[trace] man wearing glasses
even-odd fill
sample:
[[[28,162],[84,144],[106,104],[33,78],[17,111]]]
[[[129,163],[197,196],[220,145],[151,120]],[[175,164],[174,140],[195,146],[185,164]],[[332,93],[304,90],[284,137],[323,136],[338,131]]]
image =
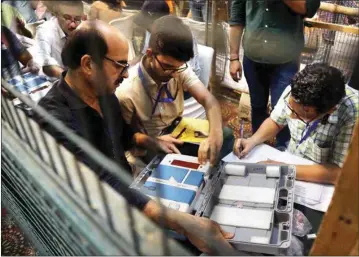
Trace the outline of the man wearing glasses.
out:
[[[114,94],[115,90],[128,75],[127,71],[128,47],[127,41],[116,29],[101,21],[84,22],[69,38],[64,47],[62,54],[63,62],[68,68],[50,90],[45,97],[40,100],[39,104],[53,116],[62,122],[76,133],[86,139],[96,148],[108,157],[117,162],[122,169],[118,171],[132,173],[123,151],[136,144],[153,150],[169,152],[168,146],[172,144],[162,140],[153,138],[135,131],[123,121],[118,100]],[[40,125],[46,130],[79,159],[85,163],[104,181],[123,196],[130,204],[136,207],[156,223],[187,237],[193,244],[203,252],[215,254],[233,254],[230,244],[225,240],[232,238],[233,234],[224,232],[217,223],[205,218],[196,217],[192,215],[167,208],[162,212],[160,205],[142,193],[128,187],[115,175],[99,165],[79,147],[71,142],[64,134],[44,122],[39,118]],[[121,219],[121,213],[118,213],[118,218]]]
[[[37,31],[35,39],[37,43],[37,52],[36,57],[43,67],[43,71],[47,76],[52,77],[60,78],[61,74],[64,70],[64,66],[61,59],[61,53],[68,35],[77,28],[78,25],[84,20],[86,20],[86,15],[84,15],[84,9],[81,1],[55,1],[51,2],[52,8],[51,8],[55,15],[56,16],[37,27]]]
[[[118,96],[124,118],[128,124],[132,124],[144,133],[179,145],[183,143],[169,135],[163,135],[164,131],[169,127],[174,120],[182,114],[184,107],[184,91],[189,92],[199,103],[203,105],[206,111],[210,126],[209,137],[200,144],[198,151],[198,158],[201,163],[205,163],[208,159],[213,165],[221,151],[223,140],[223,134],[220,108],[217,101],[201,82],[187,63],[193,56],[193,41],[191,31],[179,18],[167,15],[160,18],[155,21],[152,26],[152,31],[148,48],[145,55],[140,62],[130,70],[129,79],[117,90],[116,95]],[[179,149],[174,148],[173,153],[180,153]]]
[[[294,77],[290,85],[285,90],[274,109],[269,118],[266,119],[255,134],[251,137],[247,139],[238,139],[235,144],[233,151],[240,158],[249,153],[253,147],[275,137],[281,130],[284,126],[288,125],[290,131],[291,137],[287,150],[294,154],[314,161],[316,165],[296,165],[297,171],[297,179],[307,181],[329,183],[335,183],[336,178],[343,164],[351,139],[355,123],[358,119],[359,113],[359,98],[358,91],[350,87],[345,85],[344,78],[341,72],[336,68],[323,64],[316,63],[308,66]],[[276,163],[270,160],[269,163]]]

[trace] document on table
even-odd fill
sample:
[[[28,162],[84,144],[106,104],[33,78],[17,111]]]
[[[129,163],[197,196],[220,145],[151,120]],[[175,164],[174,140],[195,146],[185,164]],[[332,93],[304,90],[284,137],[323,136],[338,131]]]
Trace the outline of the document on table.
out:
[[[314,162],[298,156],[292,154],[288,152],[282,152],[266,144],[262,144],[255,147],[244,157],[240,159],[236,156],[233,152],[229,154],[222,159],[225,162],[235,162],[256,163],[261,161],[265,161],[269,159],[276,161],[281,162],[300,165],[309,165],[314,164]]]
[[[295,202],[299,204],[303,205],[309,208],[323,212],[326,212],[328,208],[332,198],[334,191],[334,186],[325,184],[321,184],[299,181],[295,181]],[[292,154],[288,152],[282,152],[268,145],[262,144],[252,149],[252,150],[246,157],[239,159],[233,152],[229,154],[222,159],[225,162],[235,162],[256,163],[261,161],[265,161],[269,159],[276,161],[288,163],[296,165],[309,165],[314,164],[314,162],[298,156]]]
[[[334,193],[334,185],[321,184],[299,181],[295,181],[295,202],[299,204],[303,205],[309,208],[323,212],[326,212],[328,208]]]

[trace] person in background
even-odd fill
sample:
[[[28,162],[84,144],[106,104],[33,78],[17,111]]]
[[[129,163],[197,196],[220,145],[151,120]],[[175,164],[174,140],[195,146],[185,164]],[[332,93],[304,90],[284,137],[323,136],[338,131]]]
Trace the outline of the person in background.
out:
[[[237,139],[233,151],[240,158],[248,154],[255,146],[273,138],[287,125],[290,130],[291,138],[287,150],[291,153],[315,161],[315,165],[296,165],[296,179],[321,183],[334,183],[343,165],[351,140],[355,124],[359,116],[359,95],[357,90],[345,85],[344,77],[338,69],[324,64],[317,63],[307,66],[293,78],[290,84],[284,91],[269,118],[266,119],[254,135],[247,139]],[[272,163],[283,164],[279,162],[269,161],[265,163]]]
[[[122,0],[103,0],[101,1],[96,1],[92,3],[89,14],[89,19],[91,20],[98,19],[106,22],[107,23],[115,19],[122,17],[122,7],[126,6],[124,1]]]
[[[87,20],[84,14],[83,5],[81,1],[57,1],[53,3],[52,10],[54,12],[55,16],[37,27],[37,31],[35,39],[37,43],[37,52],[36,56],[41,64],[43,71],[47,76],[52,77],[59,78],[65,67],[62,62],[61,57],[61,52],[66,40],[67,36],[72,33],[83,20]]]
[[[16,8],[23,17],[27,24],[28,23],[32,23],[38,21],[38,19],[35,12],[36,7],[39,1],[37,0],[7,0],[3,2]]]
[[[192,15],[192,19],[196,21],[202,22],[206,22],[207,20],[207,13],[209,10],[209,22],[211,19],[211,4],[208,11],[208,5],[207,0],[190,0],[189,5],[190,3],[190,10]]]
[[[170,14],[170,10],[168,4],[163,0],[146,0],[141,8],[141,12],[136,16],[134,21],[138,26],[146,29],[146,34],[142,54],[145,54],[149,46],[149,42],[151,34],[152,26],[155,20],[159,18]],[[201,70],[199,63],[198,56],[198,49],[197,42],[195,38],[192,33],[193,42],[193,46],[194,56],[190,59],[189,64],[192,69],[199,78]]]
[[[13,6],[8,3],[9,2],[3,1],[1,3],[1,24],[6,27],[14,33],[17,34],[25,36],[32,39],[32,35],[30,31],[26,29],[25,24],[26,26],[26,21],[22,14]]]
[[[183,113],[184,105],[184,91],[189,92],[204,108],[208,117],[210,130],[209,135],[194,152],[198,154],[199,163],[206,163],[209,159],[211,164],[215,164],[218,156],[222,156],[231,151],[234,140],[232,133],[228,127],[224,132],[222,126],[222,119],[219,104],[215,98],[207,89],[186,63],[193,57],[193,44],[191,30],[177,17],[169,15],[157,19],[152,26],[149,47],[139,64],[130,69],[129,79],[116,91],[122,110],[123,116],[126,122],[146,134],[155,137],[180,145],[182,142],[166,133],[166,129]],[[175,148],[172,152],[179,153],[181,149]],[[189,154],[182,150],[182,154]],[[224,136],[225,143],[222,148]]]
[[[303,17],[313,17],[320,5],[320,0],[307,0],[303,1],[281,0],[275,1],[265,0],[261,1],[255,0],[248,1],[244,0],[232,0],[231,17],[229,22],[230,26],[230,74],[234,81],[240,80],[242,75],[242,65],[239,56],[239,51],[243,34],[243,46],[244,50],[243,65],[244,72],[248,85],[250,94],[252,131],[255,133],[263,122],[268,116],[267,109],[269,94],[271,98],[271,107],[274,108],[280,96],[289,83],[292,78],[299,69],[299,57],[304,46]],[[276,138],[276,147],[281,150],[285,149],[287,143],[290,137],[288,128],[283,128]]]
[[[124,122],[119,104],[114,92],[116,88],[128,75],[127,71],[128,65],[128,42],[116,29],[101,21],[88,21],[81,25],[70,37],[66,43],[62,53],[63,61],[68,67],[68,71],[63,73],[60,80],[52,87],[45,97],[40,100],[39,104],[51,114],[77,133],[88,140],[91,144],[110,158],[114,159],[122,169],[131,172],[124,155],[124,149],[133,144],[141,144],[149,148],[167,151],[168,143],[136,132]],[[191,242],[203,252],[215,254],[222,253],[233,254],[233,250],[226,239],[233,238],[232,234],[224,232],[217,223],[205,218],[196,217],[187,213],[183,213],[164,207],[137,190],[131,189],[115,176],[93,162],[80,148],[73,144],[61,133],[42,121],[39,116],[38,122],[62,144],[75,154],[78,159],[86,163],[97,173],[101,180],[107,182],[131,204],[136,207],[156,223],[187,237]],[[121,218],[121,213],[118,213],[118,218]]]
[[[38,73],[39,71],[39,67],[34,61],[32,56],[21,43],[14,33],[4,26],[1,26],[1,74],[4,79],[9,79],[16,76],[27,72]],[[23,69],[20,69],[19,61],[24,66]]]

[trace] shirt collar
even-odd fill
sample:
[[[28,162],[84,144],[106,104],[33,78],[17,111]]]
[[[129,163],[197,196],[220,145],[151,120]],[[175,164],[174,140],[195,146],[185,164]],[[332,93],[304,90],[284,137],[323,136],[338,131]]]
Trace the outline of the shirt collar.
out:
[[[58,23],[58,19],[56,16],[54,19],[55,27],[56,25],[58,35],[60,39],[66,38],[66,35],[60,26],[59,21]]]
[[[67,83],[65,80],[65,78],[67,71],[64,71],[61,76],[58,83],[59,83],[59,86],[61,94],[64,96],[69,104],[70,109],[82,109],[88,107],[89,107],[73,90]]]
[[[156,87],[152,87],[155,88],[157,90],[157,85],[155,81],[153,79],[148,73],[143,64],[147,57],[145,54],[141,59],[140,63],[140,67],[144,76],[144,78],[148,84],[149,85],[156,85]]]

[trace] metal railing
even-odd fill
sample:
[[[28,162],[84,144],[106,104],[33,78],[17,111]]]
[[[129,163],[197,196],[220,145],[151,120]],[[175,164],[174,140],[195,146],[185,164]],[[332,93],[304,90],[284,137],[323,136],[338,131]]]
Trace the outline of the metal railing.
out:
[[[57,143],[53,137],[43,130],[39,126],[24,110],[14,107],[13,101],[6,97],[2,96],[1,112],[2,126],[2,199],[5,206],[14,217],[23,231],[28,236],[41,255],[184,255],[189,253],[175,242],[167,237],[166,232],[147,218],[138,210],[130,205],[126,199],[105,182],[100,181],[97,175],[65,148]],[[90,157],[127,186],[131,184],[131,179],[121,167],[94,148],[85,140],[74,133],[26,96],[18,92],[2,80],[2,87],[29,107],[55,128],[60,131],[73,143],[80,147]]]

